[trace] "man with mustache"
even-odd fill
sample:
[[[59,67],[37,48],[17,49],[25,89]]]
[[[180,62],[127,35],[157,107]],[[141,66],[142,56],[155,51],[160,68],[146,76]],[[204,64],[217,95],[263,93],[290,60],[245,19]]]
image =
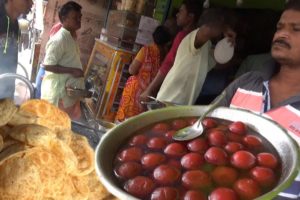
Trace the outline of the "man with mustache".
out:
[[[19,31],[19,27],[17,19],[21,14],[28,14],[33,4],[32,0],[0,0],[0,74],[7,73],[16,73],[17,66],[18,60],[18,47]],[[14,80],[7,79],[5,80],[0,80],[0,98],[14,98],[15,84]]]
[[[246,109],[265,116],[272,119],[286,128],[291,136],[300,144],[300,86],[299,82],[300,78],[300,0],[291,0],[286,4],[285,8],[277,25],[277,30],[273,38],[271,53],[272,56],[275,61],[273,72],[268,75],[264,75],[258,72],[250,72],[240,77],[225,89],[227,95],[219,105],[224,106]],[[288,189],[281,193],[279,195],[277,199],[300,199],[300,174]]]

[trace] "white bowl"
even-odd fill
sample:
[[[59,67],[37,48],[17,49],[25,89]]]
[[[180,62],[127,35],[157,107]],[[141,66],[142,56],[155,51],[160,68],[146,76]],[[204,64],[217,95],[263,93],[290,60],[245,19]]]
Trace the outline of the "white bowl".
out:
[[[224,64],[230,61],[234,54],[234,48],[231,43],[230,43],[228,38],[225,37],[217,43],[214,52],[214,57],[217,63],[222,64]]]

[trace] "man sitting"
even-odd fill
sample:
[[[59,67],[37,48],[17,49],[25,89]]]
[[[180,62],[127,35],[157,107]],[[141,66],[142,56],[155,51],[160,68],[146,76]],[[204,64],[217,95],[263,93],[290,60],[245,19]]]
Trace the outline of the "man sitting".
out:
[[[250,110],[256,113],[261,113],[277,122],[287,129],[289,134],[300,144],[300,83],[299,85],[300,70],[300,0],[290,0],[286,6],[277,25],[277,30],[273,38],[271,54],[276,63],[273,67],[272,73],[251,72],[247,73],[236,80],[226,89],[226,96],[220,104],[222,106],[226,106],[240,108]],[[279,194],[278,199],[300,199],[300,174],[290,188]],[[277,133],[269,133],[273,134]]]

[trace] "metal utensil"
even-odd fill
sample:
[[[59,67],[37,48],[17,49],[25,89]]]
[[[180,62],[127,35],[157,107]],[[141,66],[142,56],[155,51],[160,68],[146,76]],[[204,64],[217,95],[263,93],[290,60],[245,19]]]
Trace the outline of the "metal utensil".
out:
[[[204,112],[201,116],[193,125],[179,130],[173,135],[173,139],[179,141],[184,141],[193,139],[203,134],[204,128],[202,124],[202,121],[206,116],[208,114],[217,107],[220,102],[225,96],[225,92],[223,92],[209,107],[206,112]]]
[[[114,175],[115,166],[113,163],[121,148],[128,140],[146,127],[152,126],[157,123],[180,118],[188,118],[202,115],[207,110],[207,106],[171,106],[166,108],[154,110],[150,112],[146,112],[128,119],[107,132],[103,136],[95,151],[95,155],[96,171],[100,180],[110,193],[119,199],[138,200],[140,199],[129,194],[122,188]],[[272,190],[256,198],[255,200],[266,200],[273,199],[280,192],[292,184],[295,179],[300,168],[300,155],[299,148],[295,141],[290,137],[285,129],[281,128],[278,124],[271,120],[255,114],[249,111],[233,108],[218,107],[207,116],[227,121],[241,121],[268,141],[273,146],[275,154],[278,154],[281,165],[280,172],[278,175],[278,181]]]
[[[158,104],[162,106],[162,107],[173,106],[175,105],[172,103],[161,101],[152,96],[148,96],[146,97],[150,99],[153,101],[146,101],[148,102],[142,101],[141,100],[141,104],[149,105]]]
[[[22,81],[26,84],[28,88],[30,93],[30,97],[31,99],[34,98],[34,87],[32,83],[31,84],[30,80],[23,76],[18,74],[12,73],[5,73],[0,75],[0,79],[18,79]]]
[[[162,101],[159,100],[154,97],[150,96],[148,96],[146,97],[152,100],[150,101],[141,101],[140,103],[146,106],[148,110],[153,110],[166,107],[171,106],[175,106],[176,104],[168,102]]]

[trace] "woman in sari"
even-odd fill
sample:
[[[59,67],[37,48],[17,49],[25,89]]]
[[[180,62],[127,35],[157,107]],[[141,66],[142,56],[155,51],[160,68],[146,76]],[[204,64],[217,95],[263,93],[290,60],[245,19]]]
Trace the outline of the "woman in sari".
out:
[[[151,82],[157,73],[161,63],[165,56],[168,50],[167,46],[171,39],[169,32],[166,27],[162,26],[158,26],[152,35],[153,37],[153,43],[147,46],[142,47],[131,64],[129,68],[129,72],[132,76],[129,77],[124,88],[120,104],[115,120],[118,122],[120,122],[128,118],[144,112],[145,108],[140,102],[139,96],[147,87]]]

